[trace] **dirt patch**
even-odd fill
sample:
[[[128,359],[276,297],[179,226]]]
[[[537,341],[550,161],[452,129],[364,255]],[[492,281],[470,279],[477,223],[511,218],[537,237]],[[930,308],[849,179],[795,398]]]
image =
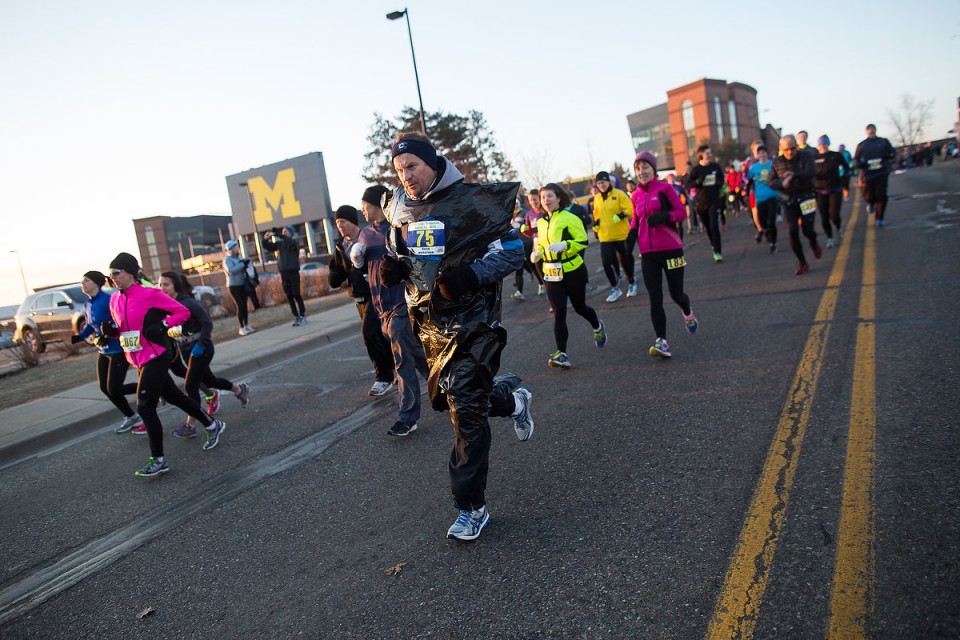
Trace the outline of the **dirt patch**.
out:
[[[0,410],[52,395],[85,384],[96,381],[96,353],[91,347],[89,351],[70,355],[51,345],[49,355],[45,354],[39,366],[19,370],[0,379]],[[250,324],[259,330],[292,322],[292,317],[289,307],[284,304],[282,306],[264,307],[250,314]],[[346,304],[352,304],[353,300],[344,293],[338,292],[327,296],[305,300],[307,316]],[[216,345],[237,338],[238,325],[234,316],[214,319],[213,341]]]

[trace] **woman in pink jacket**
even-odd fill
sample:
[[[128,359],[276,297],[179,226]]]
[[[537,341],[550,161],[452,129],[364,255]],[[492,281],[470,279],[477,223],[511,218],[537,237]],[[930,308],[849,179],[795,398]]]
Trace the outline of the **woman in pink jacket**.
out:
[[[632,195],[634,213],[627,242],[629,248],[635,241],[639,248],[643,280],[649,296],[651,317],[657,338],[654,345],[649,348],[649,355],[668,359],[672,355],[666,339],[666,317],[663,305],[662,272],[666,277],[668,289],[672,299],[681,309],[688,333],[695,334],[699,325],[691,308],[689,299],[683,290],[683,279],[685,263],[680,225],[686,218],[685,209],[674,189],[670,184],[659,181],[656,175],[656,158],[650,152],[641,152],[635,157],[634,168],[638,178],[638,186]]]
[[[138,400],[138,412],[146,426],[150,443],[151,455],[144,467],[134,474],[139,477],[148,477],[167,472],[169,468],[164,456],[162,424],[157,414],[157,406],[161,397],[197,419],[205,426],[207,440],[202,449],[209,450],[216,446],[226,425],[223,421],[213,419],[202,410],[197,402],[187,397],[173,381],[169,374],[171,355],[167,329],[181,325],[190,318],[190,312],[181,304],[155,288],[142,286],[136,280],[140,268],[135,257],[127,253],[120,253],[110,264],[110,275],[118,290],[110,297],[111,322],[107,320],[101,328],[103,335],[118,337],[128,362],[139,370],[137,394]]]

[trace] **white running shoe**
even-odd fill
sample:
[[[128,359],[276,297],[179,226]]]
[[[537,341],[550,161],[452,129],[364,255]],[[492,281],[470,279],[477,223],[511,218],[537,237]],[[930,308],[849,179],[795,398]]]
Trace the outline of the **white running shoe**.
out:
[[[637,294],[638,288],[637,290],[637,285],[638,284],[634,283],[629,285],[628,290],[626,294],[626,297],[630,298],[631,297],[635,297]]]
[[[612,303],[616,301],[623,296],[623,292],[618,288],[611,288],[610,292],[606,299],[606,303]]]
[[[373,397],[377,397],[385,395],[393,386],[392,382],[386,381],[376,381],[369,390],[368,395]]]

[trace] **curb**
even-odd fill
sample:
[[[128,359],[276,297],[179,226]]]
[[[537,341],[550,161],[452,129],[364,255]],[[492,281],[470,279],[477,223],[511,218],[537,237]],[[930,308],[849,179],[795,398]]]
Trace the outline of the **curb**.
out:
[[[0,469],[13,465],[45,449],[104,429],[106,420],[117,411],[111,404],[98,401],[97,405],[78,412],[78,418],[55,428],[39,432],[30,438],[14,443],[0,449]],[[354,334],[358,336],[357,327],[359,323],[358,319],[332,328],[322,333],[294,342],[239,363],[219,369],[216,372],[229,379],[238,379],[260,370],[309,351],[329,344]]]

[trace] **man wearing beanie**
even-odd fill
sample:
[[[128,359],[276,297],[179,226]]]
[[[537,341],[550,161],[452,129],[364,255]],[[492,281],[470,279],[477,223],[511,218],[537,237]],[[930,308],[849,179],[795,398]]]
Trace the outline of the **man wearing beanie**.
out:
[[[384,257],[380,272],[382,285],[389,286],[405,282],[407,307],[430,366],[428,390],[433,409],[450,412],[456,439],[449,460],[450,485],[459,514],[446,535],[459,540],[475,540],[490,520],[485,501],[491,434],[488,416],[512,417],[519,440],[529,439],[534,426],[530,411],[531,392],[513,375],[509,382],[495,380],[507,334],[501,323],[501,280],[523,265],[524,248],[511,224],[518,183],[483,185],[463,183],[464,177],[420,132],[399,133],[390,153],[402,187],[396,188],[386,216],[392,227],[388,240],[389,253]]]
[[[337,209],[335,216],[335,223],[342,238],[336,241],[334,253],[329,265],[331,287],[338,288],[346,282],[350,296],[354,299],[361,322],[361,335],[369,357],[374,367],[375,380],[369,392],[369,396],[382,396],[391,389],[394,377],[394,362],[389,342],[382,332],[379,314],[373,307],[365,270],[354,267],[349,257],[350,248],[356,245],[359,232],[357,209],[349,205],[344,205]]]
[[[281,229],[275,228],[264,233],[264,241],[263,246],[269,250],[277,252],[277,262],[283,290],[294,318],[293,326],[297,327],[306,324],[305,307],[300,291],[300,276],[299,247],[293,227],[288,225]]]
[[[369,224],[360,231],[358,240],[349,251],[353,266],[366,272],[371,292],[373,307],[379,318],[383,332],[389,340],[394,362],[399,391],[399,409],[396,421],[388,431],[388,435],[400,437],[408,435],[417,429],[417,422],[420,416],[420,390],[417,371],[426,379],[429,373],[423,349],[413,331],[404,298],[404,287],[398,283],[388,286],[383,283],[380,274],[380,267],[387,252],[386,244],[390,226],[384,217],[382,206],[386,201],[387,191],[382,187],[372,187],[364,192],[362,203],[363,216]]]
[[[724,176],[722,168],[714,160],[711,148],[707,145],[701,145],[697,150],[698,164],[687,173],[687,189],[696,189],[695,202],[695,209],[712,245],[713,257],[716,263],[723,261],[721,233],[719,222],[720,210],[722,206],[721,197],[721,191],[724,184]]]
[[[626,239],[630,229],[630,223],[633,213],[633,207],[628,195],[612,185],[609,172],[601,171],[596,176],[595,181],[598,192],[593,199],[593,227],[600,242],[602,266],[612,289],[605,301],[612,304],[623,295],[619,273],[621,266],[628,279],[627,297],[637,296],[637,287],[634,275],[634,260],[632,254],[632,247],[627,247]]]

